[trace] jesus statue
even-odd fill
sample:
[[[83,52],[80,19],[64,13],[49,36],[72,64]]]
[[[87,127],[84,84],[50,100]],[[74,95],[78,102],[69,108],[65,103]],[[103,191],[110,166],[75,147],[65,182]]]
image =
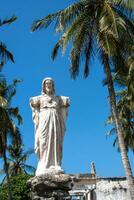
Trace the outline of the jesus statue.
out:
[[[48,77],[43,80],[42,85],[42,94],[39,96],[31,97],[30,100],[30,105],[32,109],[33,116],[33,120],[35,125],[35,151],[37,154],[39,159],[37,168],[36,172],[36,176],[42,175],[46,173],[63,173],[63,169],[61,168],[62,150],[63,142],[65,131],[65,124],[67,116],[69,104],[69,97],[60,96],[56,96],[55,93],[54,82],[52,78]]]

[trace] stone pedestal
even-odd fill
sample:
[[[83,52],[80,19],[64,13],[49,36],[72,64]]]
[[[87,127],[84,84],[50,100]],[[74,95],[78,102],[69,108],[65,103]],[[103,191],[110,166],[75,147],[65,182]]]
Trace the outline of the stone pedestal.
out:
[[[33,178],[31,178],[28,182],[29,187],[31,188],[32,196],[32,200],[68,200],[70,199],[68,190],[71,190],[72,186],[73,186],[71,177],[69,175],[65,174],[45,174],[40,176],[36,176]]]

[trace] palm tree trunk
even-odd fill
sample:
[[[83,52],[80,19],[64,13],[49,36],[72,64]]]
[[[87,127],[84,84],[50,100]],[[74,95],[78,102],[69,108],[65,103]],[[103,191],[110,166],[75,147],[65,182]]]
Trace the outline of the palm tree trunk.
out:
[[[128,190],[130,195],[130,199],[133,200],[134,200],[134,181],[132,172],[131,167],[128,156],[127,151],[124,140],[124,136],[120,122],[117,108],[116,104],[116,100],[114,86],[113,84],[111,72],[109,62],[108,55],[104,53],[103,52],[104,66],[104,67],[107,79],[108,88],[110,100],[110,102],[112,113],[114,119],[117,132],[118,141],[119,143],[119,147],[121,155],[122,161],[124,168],[127,180],[128,186]]]
[[[10,182],[8,170],[8,166],[6,154],[6,153],[5,149],[3,153],[4,164],[4,168],[6,175],[7,179],[7,183],[8,195],[8,200],[12,200],[12,195],[10,186]]]

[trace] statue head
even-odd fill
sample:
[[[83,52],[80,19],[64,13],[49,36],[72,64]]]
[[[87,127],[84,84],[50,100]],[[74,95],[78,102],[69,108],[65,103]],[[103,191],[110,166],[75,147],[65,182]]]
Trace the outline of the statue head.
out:
[[[54,86],[54,82],[52,78],[50,77],[46,77],[48,78],[43,79],[42,84],[42,94],[47,94],[54,95],[55,91]]]

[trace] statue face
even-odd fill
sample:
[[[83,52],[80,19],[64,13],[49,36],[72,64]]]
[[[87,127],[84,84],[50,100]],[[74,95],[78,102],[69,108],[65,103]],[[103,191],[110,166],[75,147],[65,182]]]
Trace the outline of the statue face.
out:
[[[52,94],[53,92],[53,84],[52,80],[49,80],[49,79],[45,81],[45,90],[47,94]]]

